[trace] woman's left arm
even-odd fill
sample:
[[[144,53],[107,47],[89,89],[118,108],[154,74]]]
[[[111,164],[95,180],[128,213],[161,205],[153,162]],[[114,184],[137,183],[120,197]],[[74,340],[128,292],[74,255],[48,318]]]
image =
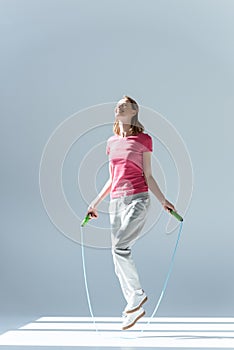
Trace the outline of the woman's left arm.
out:
[[[148,186],[148,187],[153,193],[159,201],[163,206],[165,210],[169,212],[168,208],[172,209],[172,210],[176,211],[176,210],[172,203],[171,203],[166,199],[164,195],[161,191],[156,181],[152,175],[151,164],[151,153],[153,152],[143,152],[143,170],[146,182]]]

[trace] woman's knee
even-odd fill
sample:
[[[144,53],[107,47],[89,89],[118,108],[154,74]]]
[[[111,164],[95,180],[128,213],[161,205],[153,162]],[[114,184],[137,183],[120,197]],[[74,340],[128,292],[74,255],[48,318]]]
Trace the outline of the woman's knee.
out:
[[[121,257],[126,257],[130,255],[131,253],[131,249],[129,248],[122,248],[118,247],[114,246],[116,247],[112,247],[112,254],[114,255],[123,256]]]

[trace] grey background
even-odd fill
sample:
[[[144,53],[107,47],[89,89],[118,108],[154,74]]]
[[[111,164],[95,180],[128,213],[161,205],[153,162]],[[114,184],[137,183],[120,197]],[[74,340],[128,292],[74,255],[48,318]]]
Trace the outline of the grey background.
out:
[[[157,110],[174,125],[187,145],[192,161],[194,172],[194,188],[192,200],[186,218],[172,276],[166,293],[158,312],[157,316],[233,316],[234,287],[233,280],[233,227],[232,223],[233,169],[233,115],[234,49],[233,42],[234,26],[233,22],[234,2],[226,0],[124,1],[54,1],[50,0],[34,1],[2,1],[0,2],[1,68],[1,188],[0,315],[4,320],[0,328],[5,330],[13,317],[18,322],[44,316],[89,316],[83,281],[80,246],[67,238],[53,225],[44,209],[39,190],[39,167],[43,148],[55,128],[68,117],[80,110],[98,104],[119,100],[125,94],[132,96],[139,104]],[[176,238],[176,233],[172,236],[164,235],[167,218],[166,212],[155,228],[134,248],[134,255],[144,287],[150,297],[146,309],[149,316],[160,294]],[[114,272],[110,250],[86,248],[86,255],[88,278],[95,316],[120,316],[125,304]],[[73,149],[72,163],[73,167],[69,177],[69,168],[65,168],[64,186],[75,210],[82,216],[88,203],[80,202],[78,185],[76,180],[78,165]],[[167,160],[168,154],[154,138],[154,154],[164,162],[168,184],[175,182],[176,173],[170,172],[172,166]],[[98,177],[97,189],[101,188],[107,179],[108,174],[106,166]],[[170,185],[166,197],[174,203],[176,193]],[[103,132],[103,140],[112,134],[111,127]]]

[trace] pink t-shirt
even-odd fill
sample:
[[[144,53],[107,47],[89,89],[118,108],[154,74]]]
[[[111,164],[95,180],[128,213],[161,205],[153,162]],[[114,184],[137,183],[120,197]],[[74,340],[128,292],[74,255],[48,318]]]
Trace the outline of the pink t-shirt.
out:
[[[115,134],[107,140],[106,152],[109,156],[109,160],[111,168],[112,177],[113,179],[110,195],[110,199],[119,197],[123,195],[131,195],[137,193],[149,191],[143,172],[143,152],[153,152],[152,143],[152,139],[150,135],[142,132],[135,135],[124,137]]]

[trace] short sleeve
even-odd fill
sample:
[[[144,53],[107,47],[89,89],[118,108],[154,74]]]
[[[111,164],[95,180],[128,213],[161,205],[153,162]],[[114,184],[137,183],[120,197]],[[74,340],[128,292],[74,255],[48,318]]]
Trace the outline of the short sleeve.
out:
[[[147,137],[145,139],[145,147],[148,149],[146,150],[152,152],[153,150],[153,145],[152,138],[151,136],[147,134]]]

